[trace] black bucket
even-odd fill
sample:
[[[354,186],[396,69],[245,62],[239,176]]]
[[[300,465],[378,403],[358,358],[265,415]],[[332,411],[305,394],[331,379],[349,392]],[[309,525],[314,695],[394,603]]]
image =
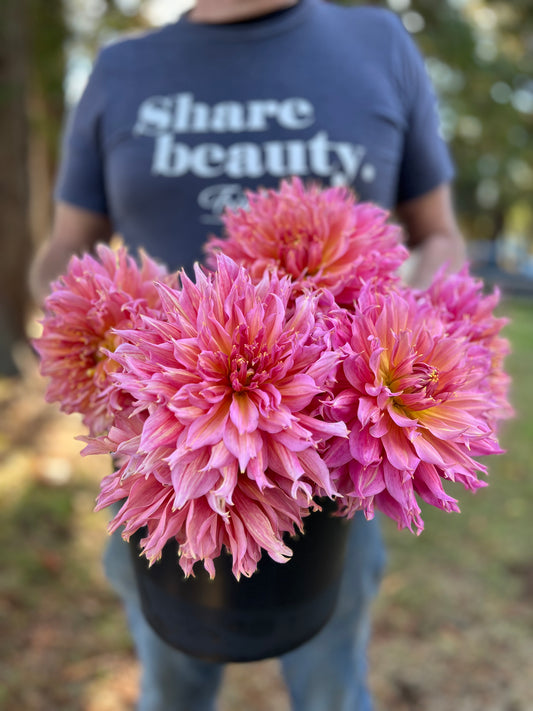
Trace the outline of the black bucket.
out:
[[[331,514],[336,505],[327,499],[322,511],[313,513],[305,519],[305,534],[287,539],[294,556],[285,564],[276,563],[265,553],[261,559],[256,574],[238,581],[233,577],[231,557],[226,553],[215,560],[216,575],[212,581],[200,562],[195,565],[195,577],[186,578],[178,564],[177,543],[173,540],[165,546],[161,559],[150,567],[145,557],[139,555],[139,542],[146,533],[140,530],[131,539],[131,549],[144,615],[151,626],[166,643],[192,656],[215,662],[247,662],[278,656],[295,648],[312,638],[326,623],[335,609],[344,562],[349,522]]]

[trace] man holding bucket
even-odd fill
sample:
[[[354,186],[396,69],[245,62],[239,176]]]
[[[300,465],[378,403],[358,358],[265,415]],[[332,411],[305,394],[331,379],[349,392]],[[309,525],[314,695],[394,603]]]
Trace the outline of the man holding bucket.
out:
[[[280,179],[295,175],[327,185],[348,185],[364,200],[395,210],[418,257],[412,282],[425,287],[442,263],[458,269],[464,259],[464,246],[455,221],[449,185],[454,174],[446,147],[439,136],[434,96],[420,56],[398,19],[387,11],[364,7],[346,8],[316,0],[198,0],[194,8],[175,23],[139,37],[123,40],[102,50],[70,126],[56,192],[57,203],[52,237],[36,260],[32,276],[34,291],[42,300],[52,279],[63,271],[71,254],[86,251],[118,232],[132,249],[142,246],[173,269],[199,262],[206,237],[219,229],[223,208],[245,205],[245,190],[278,187]],[[369,630],[369,608],[379,584],[384,558],[378,524],[356,514],[351,527],[339,601],[333,617],[313,639],[279,657],[293,708],[297,711],[370,711],[371,701],[366,682],[366,648]],[[115,534],[106,553],[106,572],[124,602],[143,670],[139,711],[206,711],[214,709],[224,666],[187,655],[164,643],[143,618],[127,546]]]

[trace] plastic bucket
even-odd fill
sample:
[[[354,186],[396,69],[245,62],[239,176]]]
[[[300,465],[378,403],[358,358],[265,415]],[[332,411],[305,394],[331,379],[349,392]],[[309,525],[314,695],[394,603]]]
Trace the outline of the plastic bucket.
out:
[[[207,660],[219,662],[239,662],[252,661],[278,656],[293,649],[312,638],[326,623],[335,609],[344,562],[349,522],[330,514],[336,505],[328,500],[321,511],[313,513],[305,519],[305,534],[289,538],[294,557],[285,564],[276,563],[264,553],[256,572],[249,578],[234,579],[231,569],[231,557],[226,554],[215,560],[216,575],[212,581],[200,563],[195,566],[195,577],[186,578],[178,565],[176,541],[171,541],[164,548],[162,558],[150,567],[145,557],[139,555],[139,542],[146,533],[139,531],[131,539],[131,549],[144,615],[151,626],[164,641],[187,654]]]

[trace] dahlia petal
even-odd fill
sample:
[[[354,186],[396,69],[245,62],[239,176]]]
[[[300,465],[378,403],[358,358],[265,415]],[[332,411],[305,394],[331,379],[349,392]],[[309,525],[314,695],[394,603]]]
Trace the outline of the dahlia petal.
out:
[[[219,470],[213,469],[205,469],[205,457],[199,457],[179,467],[175,467],[171,469],[171,477],[175,495],[173,501],[173,509],[180,509],[192,499],[196,499],[206,494],[215,487],[220,477]]]
[[[351,461],[353,455],[352,455],[348,441],[340,438],[336,438],[328,443],[327,449],[324,455],[324,461],[332,471]]]
[[[199,353],[198,345],[195,339],[189,338],[181,338],[183,339],[173,341],[173,356],[179,364],[187,370],[194,370],[198,361]]]
[[[403,471],[413,472],[420,460],[413,448],[412,444],[407,438],[404,433],[395,426],[391,426],[382,438],[382,441],[388,460],[393,467]]]
[[[250,397],[245,392],[233,393],[231,404],[229,410],[229,415],[232,422],[235,426],[239,434],[249,433],[253,432],[257,429],[259,417],[258,409]]]
[[[376,404],[374,400],[368,397],[360,397],[358,400],[358,406],[357,410],[358,418],[362,426],[366,426],[370,422],[378,422],[381,418],[380,408]]]
[[[329,469],[321,457],[315,450],[309,448],[299,454],[298,458],[308,479],[314,482],[326,496],[332,498],[338,494],[333,484]]]
[[[343,390],[340,392],[335,394],[333,401],[327,404],[327,410],[330,411],[333,418],[345,421],[349,421],[353,419],[354,414],[357,410],[360,399],[356,393],[350,390]]]
[[[297,373],[290,378],[278,383],[277,388],[280,393],[284,405],[294,411],[298,411],[308,406],[313,397],[322,390],[318,387],[314,379],[309,374]]]
[[[389,432],[389,431],[394,429],[397,434],[396,430],[396,426],[391,422],[389,418],[383,415],[376,415],[380,412],[378,408],[375,415],[374,413],[372,417],[379,417],[376,421],[369,429],[370,435],[376,438],[384,438]]]
[[[239,470],[236,462],[233,460],[226,466],[220,467],[218,470],[222,481],[212,492],[215,497],[222,499],[229,505],[233,505],[233,493],[238,483]]]
[[[169,501],[165,506],[161,506],[159,513],[159,519],[154,519],[150,522],[148,535],[140,541],[141,547],[143,553],[152,565],[156,560],[160,558],[164,547],[167,541],[176,536],[184,524],[186,513],[185,511],[178,515],[173,511]]]
[[[240,433],[229,421],[222,435],[224,443],[227,448],[239,462],[240,471],[244,473],[250,460],[256,457],[263,445],[263,441],[261,435],[258,431]]]
[[[261,402],[261,398],[257,398],[258,404],[258,408],[260,415],[259,422],[259,426],[262,431],[273,434],[291,428],[295,420],[295,416],[291,413],[290,409],[281,404],[276,409],[273,405],[270,407]]]
[[[412,418],[403,414],[396,403],[390,402],[386,403],[386,409],[388,414],[395,424],[403,428],[412,428],[416,427],[416,421]]]
[[[381,492],[385,489],[386,485],[382,466],[377,466],[373,465],[366,467],[357,462],[351,462],[349,466],[349,473],[354,485],[353,493],[362,499],[373,497]]]
[[[249,460],[246,470],[247,476],[255,482],[261,492],[265,490],[263,489],[274,487],[275,485],[267,475],[268,464],[268,460],[265,454],[265,447],[258,451],[257,455]]]
[[[315,363],[311,365],[307,372],[307,375],[314,379],[318,383],[322,383],[326,378],[331,379],[335,377],[339,363],[342,357],[340,353],[331,351],[329,351],[321,355],[321,356]]]
[[[144,423],[140,444],[141,449],[147,452],[152,450],[155,446],[170,446],[176,443],[178,435],[182,429],[181,424],[176,419],[173,413],[164,408],[158,407],[154,412],[150,414]]]
[[[359,356],[345,358],[343,365],[343,371],[350,384],[356,388],[361,390],[372,378],[373,371],[367,362]],[[382,349],[379,349],[374,352],[378,358]]]
[[[430,438],[424,434],[418,432],[410,439],[417,455],[423,463],[445,467],[446,463],[439,449],[439,440],[433,438],[430,442]]]
[[[314,417],[309,416],[305,413],[299,413],[298,418],[298,423],[302,425],[309,432],[313,434],[315,441],[319,439],[327,440],[331,437],[342,437],[347,438],[349,433],[346,424],[342,421],[326,422]]]
[[[298,453],[303,451],[314,445],[314,441],[310,432],[296,423],[289,429],[282,430],[274,435],[278,445],[294,453]]]
[[[413,485],[416,491],[425,502],[440,509],[451,512],[460,512],[459,508],[457,504],[457,500],[447,494],[442,485],[442,480],[433,465],[421,462],[415,473],[413,481]]]
[[[269,520],[260,507],[248,501],[243,511],[243,522],[249,535],[253,537],[257,542],[269,555],[276,562],[283,563],[292,557],[292,552],[290,548],[284,544],[280,538],[275,535]]]
[[[442,439],[453,439],[458,437],[469,431],[472,434],[482,434],[487,432],[487,428],[484,423],[470,416],[467,410],[457,409],[456,406],[449,407],[445,403],[436,408],[425,410],[420,416],[420,422],[426,428],[438,437]],[[467,402],[463,403],[467,408]]]
[[[186,443],[188,447],[196,449],[204,446],[217,444],[220,440],[229,420],[229,405],[224,401],[210,408],[208,412],[200,416],[189,425],[187,435]]]
[[[209,454],[209,458],[205,466],[206,469],[217,469],[221,470],[226,467],[235,462],[235,458],[222,441],[210,447]]]
[[[424,528],[424,523],[420,515],[420,509],[415,500],[412,500],[410,506],[405,508],[385,489],[374,497],[374,501],[378,508],[386,515],[396,521],[399,529],[406,528],[411,530],[414,523],[417,535],[421,534]]]
[[[350,430],[349,441],[349,446],[351,457],[365,466],[381,461],[382,448],[380,442],[377,438],[371,436],[368,429],[364,427],[359,428],[357,424]]]
[[[296,481],[305,473],[298,457],[292,452],[270,437],[267,441],[267,449],[269,465],[271,469],[279,474],[290,477],[292,481]]]

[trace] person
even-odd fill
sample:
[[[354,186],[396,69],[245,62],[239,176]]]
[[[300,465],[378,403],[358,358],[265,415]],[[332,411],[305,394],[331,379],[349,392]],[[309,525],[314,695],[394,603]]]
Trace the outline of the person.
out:
[[[424,287],[443,263],[455,271],[464,261],[464,243],[454,215],[451,186],[454,166],[439,132],[435,97],[420,54],[398,18],[388,10],[362,6],[348,8],[318,0],[198,0],[191,11],[172,24],[102,48],[69,128],[56,191],[55,218],[51,237],[36,259],[31,275],[34,294],[41,300],[72,254],[86,251],[118,232],[130,248],[142,247],[172,268],[184,267],[189,273],[194,262],[202,260],[202,247],[208,235],[220,229],[223,208],[246,205],[245,190],[278,186],[282,178],[295,175],[327,185],[349,185],[359,197],[394,211],[404,226],[408,245],[419,253],[411,283]],[[366,647],[369,636],[369,609],[378,588],[385,558],[378,523],[356,514],[352,527],[339,603],[331,621],[312,640],[280,658],[293,710],[300,711],[369,711],[372,704],[366,681]],[[143,670],[139,711],[213,710],[224,667],[190,657],[165,645],[150,628],[141,614],[127,547],[115,534],[104,557],[109,578],[122,597]]]

